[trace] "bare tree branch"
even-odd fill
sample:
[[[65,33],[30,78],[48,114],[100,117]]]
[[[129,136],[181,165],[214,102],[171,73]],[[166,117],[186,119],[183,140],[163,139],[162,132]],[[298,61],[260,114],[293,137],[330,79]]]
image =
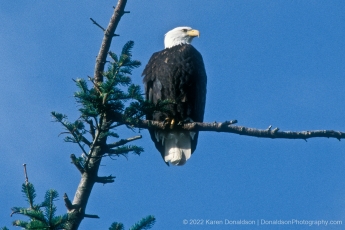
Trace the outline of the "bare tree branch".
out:
[[[115,31],[122,16],[125,12],[124,10],[127,2],[127,0],[119,0],[117,5],[111,18],[107,28],[104,33],[104,35],[100,50],[98,55],[96,61],[94,76],[95,82],[98,83],[103,81],[103,77],[102,73],[103,73],[107,55],[111,44],[112,39],[115,33]]]
[[[63,200],[64,198],[65,205],[67,209],[68,210],[72,210],[74,208],[66,193],[64,193]]]
[[[142,149],[141,147],[133,146],[127,146],[125,147],[119,147],[115,149],[108,149],[104,152],[108,154],[109,155],[105,155],[103,156],[117,155],[121,155],[126,156],[124,155],[130,152],[135,152],[139,150],[139,148],[141,153]]]
[[[97,23],[94,19],[90,18],[90,19],[93,23],[94,24],[100,28],[105,32],[105,30],[101,25]]]
[[[85,214],[84,213],[84,217],[87,218],[101,218],[97,215]]]
[[[140,134],[139,136],[135,136],[127,139],[121,139],[120,141],[110,144],[108,144],[108,148],[110,149],[111,148],[117,147],[125,144],[129,142],[137,140],[142,138],[142,137]]]
[[[328,138],[345,139],[345,133],[340,131],[330,130],[290,131],[279,131],[279,128],[271,129],[271,125],[266,129],[260,129],[252,128],[241,126],[231,125],[237,122],[235,119],[231,121],[221,122],[203,122],[205,123],[197,122],[185,123],[179,126],[175,126],[174,129],[181,129],[191,131],[200,131],[219,132],[232,133],[241,135],[257,137],[262,138],[269,138],[276,139],[274,138],[289,139],[301,139],[305,140],[309,138],[323,137]],[[151,128],[155,128],[159,129],[166,130],[170,129],[170,124],[165,122],[161,122],[149,120],[139,120],[135,125],[127,123],[133,127],[141,128],[146,129]]]
[[[112,183],[116,180],[113,180],[117,177],[111,175],[110,176],[104,177],[97,177],[96,180],[97,183],[101,183],[104,184],[108,183]]]

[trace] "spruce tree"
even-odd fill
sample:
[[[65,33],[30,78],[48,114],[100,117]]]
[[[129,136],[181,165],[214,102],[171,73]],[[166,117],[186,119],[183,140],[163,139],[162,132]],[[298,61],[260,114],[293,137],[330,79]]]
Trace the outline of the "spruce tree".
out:
[[[103,157],[124,156],[131,152],[138,155],[144,150],[141,146],[126,144],[141,138],[141,135],[119,140],[111,143],[106,142],[111,138],[120,138],[120,134],[114,131],[119,127],[124,126],[133,130],[132,124],[136,124],[150,110],[164,109],[171,102],[167,101],[163,101],[156,105],[144,100],[140,86],[133,84],[130,76],[133,69],[139,67],[141,63],[136,60],[132,60],[132,56],[131,52],[134,45],[134,41],[129,41],[123,47],[119,56],[112,52],[108,52],[112,60],[109,64],[107,72],[103,72],[104,82],[98,83],[92,78],[89,77],[89,82],[84,79],[76,79],[74,81],[79,90],[73,94],[79,107],[80,117],[76,120],[72,122],[68,120],[66,115],[56,112],[51,113],[55,121],[59,123],[64,127],[65,131],[61,133],[66,135],[63,141],[74,143],[78,145],[82,151],[82,155],[78,157],[71,153],[71,162],[75,165],[82,175],[81,183],[78,189],[81,193],[85,192],[83,189],[92,187],[94,183],[113,183],[115,176],[98,177],[98,167]],[[47,191],[43,202],[35,205],[34,201],[36,194],[34,187],[28,180],[22,185],[22,189],[30,208],[16,207],[12,208],[12,214],[21,214],[30,218],[30,221],[15,220],[12,225],[29,229],[76,229],[84,217],[95,218],[99,217],[96,215],[90,215],[83,212],[86,209],[81,209],[77,202],[71,202],[65,193],[64,198],[66,206],[69,210],[68,214],[61,216],[55,216],[56,210],[54,202],[58,197],[57,191],[52,189]],[[147,216],[131,227],[131,230],[149,229],[154,225],[155,219],[153,216]],[[124,229],[123,224],[114,222],[109,229]],[[79,203],[86,206],[88,200]],[[92,189],[90,189],[86,195],[90,195]]]

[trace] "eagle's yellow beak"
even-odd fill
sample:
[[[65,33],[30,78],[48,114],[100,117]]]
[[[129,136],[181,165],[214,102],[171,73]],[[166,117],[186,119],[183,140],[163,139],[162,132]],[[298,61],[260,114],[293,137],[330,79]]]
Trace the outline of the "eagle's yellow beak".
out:
[[[200,36],[200,32],[197,30],[193,30],[195,29],[187,31],[187,35],[188,35],[192,37],[197,37],[195,36],[199,37]]]

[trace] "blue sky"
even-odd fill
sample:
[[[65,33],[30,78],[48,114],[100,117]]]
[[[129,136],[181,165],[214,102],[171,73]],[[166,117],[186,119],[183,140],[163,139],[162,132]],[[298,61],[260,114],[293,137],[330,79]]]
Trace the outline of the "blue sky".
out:
[[[134,82],[141,84],[141,73],[152,53],[163,49],[163,35],[172,28],[185,25],[198,29],[202,35],[192,43],[203,55],[208,77],[207,98],[205,121],[221,121],[237,119],[240,125],[264,129],[271,125],[282,130],[300,130],[331,129],[345,131],[345,39],[345,2],[313,0],[241,1],[167,0],[137,1],[129,0],[126,9],[132,12],[123,17],[116,32],[121,35],[113,40],[111,50],[118,53],[127,40],[136,41],[132,56],[144,64],[132,74]],[[123,222],[127,228],[142,217],[151,214],[157,218],[156,229],[311,229],[306,225],[213,226],[209,225],[195,226],[182,224],[184,219],[223,220],[305,220],[341,220],[344,225],[311,227],[319,229],[343,229],[345,224],[345,142],[334,139],[286,140],[263,139],[230,134],[201,132],[197,149],[184,167],[166,167],[151,141],[148,132],[143,130],[143,139],[136,143],[146,149],[140,157],[133,155],[115,160],[104,159],[99,176],[116,175],[115,184],[95,185],[86,213],[99,215],[101,219],[85,219],[79,229],[107,229],[113,221]],[[11,222],[21,216],[9,217],[11,207],[27,205],[20,191],[24,180],[22,164],[27,163],[30,182],[34,183],[38,194],[37,201],[42,201],[46,189],[55,188],[61,196],[66,192],[72,199],[80,178],[79,172],[70,163],[69,154],[82,154],[77,145],[65,143],[58,135],[63,129],[59,124],[51,122],[50,111],[56,111],[67,114],[72,121],[79,116],[73,94],[76,89],[72,79],[91,77],[103,34],[89,19],[91,17],[106,28],[116,1],[62,1],[1,1],[0,6],[0,69],[1,73],[0,96],[0,152],[1,156],[0,179],[0,226],[11,226]],[[57,203],[59,214],[66,211],[61,198]],[[122,138],[138,135],[124,130]]]

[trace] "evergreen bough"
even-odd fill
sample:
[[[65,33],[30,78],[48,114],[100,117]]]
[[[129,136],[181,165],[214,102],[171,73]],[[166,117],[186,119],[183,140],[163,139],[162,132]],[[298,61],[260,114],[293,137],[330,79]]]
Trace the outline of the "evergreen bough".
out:
[[[58,197],[57,191],[53,189],[48,190],[45,195],[44,201],[38,205],[33,202],[36,197],[35,189],[33,184],[29,182],[22,184],[22,191],[29,205],[29,208],[19,207],[13,207],[11,216],[14,214],[21,214],[30,218],[30,220],[28,221],[17,220],[13,221],[13,226],[20,227],[28,230],[32,229],[41,230],[53,230],[68,229],[68,221],[72,214],[67,214],[60,216],[55,216],[56,211],[56,207],[54,203]],[[155,216],[149,215],[138,222],[131,227],[130,230],[144,230],[151,229],[155,222]],[[124,226],[122,223],[114,222],[108,230],[124,230]],[[10,230],[6,227],[2,227],[0,230]]]
[[[73,122],[67,121],[67,116],[56,112],[51,112],[55,121],[59,122],[65,127],[66,131],[61,134],[67,134],[64,140],[67,142],[77,143],[83,152],[83,157],[78,158],[79,162],[85,167],[89,160],[89,155],[98,140],[109,137],[119,138],[119,134],[113,130],[125,124],[129,129],[133,129],[129,124],[133,124],[145,115],[145,113],[150,107],[150,103],[145,101],[139,85],[133,84],[130,76],[133,69],[138,67],[142,64],[136,60],[132,60],[132,56],[131,51],[134,45],[134,41],[130,41],[125,44],[119,58],[115,53],[109,52],[110,57],[112,58],[107,71],[103,74],[105,82],[96,82],[89,76],[89,80],[93,83],[90,89],[85,79],[78,79],[74,80],[79,90],[74,95],[76,101],[80,106],[79,110],[81,114],[79,118]],[[125,155],[130,152],[137,154],[143,153],[143,148],[135,145],[127,145],[123,144],[118,146],[114,146],[107,151],[109,156],[114,155]],[[87,134],[91,134],[92,142],[87,138]],[[89,149],[89,153],[85,150],[85,144]],[[107,124],[103,124],[106,117]]]
[[[69,213],[61,216],[55,216],[56,211],[56,207],[54,203],[58,197],[58,192],[53,189],[48,190],[45,195],[44,202],[37,204],[35,204],[36,193],[33,183],[27,182],[22,184],[22,192],[27,201],[29,205],[29,208],[19,207],[13,207],[11,216],[14,214],[21,214],[25,216],[29,217],[30,221],[17,220],[13,221],[13,225],[19,227],[26,229],[56,230],[63,229],[67,226],[65,226],[69,218]]]

